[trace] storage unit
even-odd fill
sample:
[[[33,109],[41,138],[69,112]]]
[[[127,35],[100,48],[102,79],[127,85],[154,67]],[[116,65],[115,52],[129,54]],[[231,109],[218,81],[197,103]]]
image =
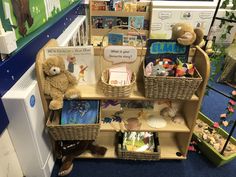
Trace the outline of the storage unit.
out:
[[[9,119],[10,123],[8,127],[8,131],[13,143],[21,168],[22,166],[22,171],[25,176],[44,177],[50,177],[54,164],[51,149],[51,145],[48,134],[45,130],[45,116],[41,100],[38,84],[35,78],[35,68],[33,64],[27,71],[17,82],[2,98],[3,103]]]
[[[90,43],[94,45],[95,46],[100,42],[103,40],[101,40],[104,35],[107,35],[110,29],[108,28],[104,29],[100,28],[94,28],[93,22],[93,18],[97,16],[101,16],[106,18],[113,17],[122,17],[120,18],[127,17],[127,18],[130,16],[143,16],[145,21],[146,19],[148,27],[150,23],[150,2],[141,2],[147,4],[147,11],[145,12],[134,12],[118,11],[100,10],[92,10],[92,2],[98,2],[102,0],[90,0]],[[116,29],[111,32],[117,33],[128,34],[128,32],[135,32],[134,30],[130,29]],[[148,37],[149,39],[149,30],[145,29],[147,30],[139,30],[141,34],[145,35],[147,39]],[[99,41],[99,42],[94,38],[94,36],[99,36],[101,37]],[[111,1],[109,0],[103,0],[104,2],[107,1]]]
[[[145,120],[141,118],[142,126],[138,131],[158,132],[159,137],[160,149],[160,159],[187,159],[188,146],[190,142],[198,113],[205,91],[206,85],[209,77],[210,69],[210,65],[208,57],[204,51],[197,46],[195,55],[192,57],[199,72],[202,77],[203,81],[199,87],[194,95],[188,100],[182,100],[182,112],[181,116],[184,118],[185,122],[184,124],[174,124],[167,121],[167,125],[163,128],[152,128],[147,125]],[[153,99],[144,97],[144,90],[142,77],[143,75],[141,64],[142,63],[140,57],[137,57],[137,59],[135,62],[131,63],[129,67],[137,74],[137,80],[134,89],[129,97],[116,98],[109,96],[104,95],[101,88],[99,84],[87,85],[80,85],[81,94],[81,98],[84,99],[92,100],[96,99],[101,100],[113,99],[128,100],[137,100],[141,101],[150,100],[155,100]],[[117,158],[115,150],[115,145],[116,141],[115,136],[117,130],[111,127],[104,123],[101,123],[100,132],[98,136],[97,141],[100,145],[104,145],[108,150],[104,158]],[[45,97],[42,91],[42,85],[44,76],[42,69],[42,61],[44,60],[43,51],[44,50],[40,50],[38,55],[36,59],[37,78],[38,80],[45,112],[47,115],[48,109],[48,105]],[[94,47],[94,52],[96,63],[96,76],[100,78],[102,72],[105,68],[109,68],[112,64],[100,58],[100,48]],[[58,46],[57,42],[54,40],[50,40],[46,46]],[[82,157],[89,158],[94,157],[90,154],[86,153],[79,156]],[[145,52],[145,48],[141,53],[141,49],[138,49],[138,56]],[[102,116],[108,114],[107,110],[102,110]],[[158,99],[158,101],[169,101],[173,99]],[[126,128],[124,131],[128,131]]]

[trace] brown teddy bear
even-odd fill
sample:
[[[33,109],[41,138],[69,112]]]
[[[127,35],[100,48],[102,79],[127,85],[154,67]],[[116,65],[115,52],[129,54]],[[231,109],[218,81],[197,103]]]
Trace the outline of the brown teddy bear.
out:
[[[64,97],[68,99],[78,98],[80,95],[80,93],[77,87],[76,88],[77,83],[76,79],[70,72],[65,69],[65,64],[63,58],[57,56],[53,56],[45,60],[43,64],[43,70],[46,76],[44,84],[44,93],[52,98],[49,105],[49,109],[53,110],[57,110],[62,108],[63,104],[63,99]]]
[[[79,141],[56,141],[55,148],[57,155],[62,156],[63,156],[62,161],[62,163],[59,171],[58,176],[65,176],[69,174],[72,171],[73,167],[73,162],[75,158],[79,156],[83,153],[87,151],[89,151],[93,156],[97,156],[100,157],[105,155],[107,150],[107,148],[103,146],[98,146],[100,145],[96,144],[94,140],[81,140]]]
[[[204,34],[204,33],[202,29],[200,28],[196,28],[194,29],[191,24],[185,23],[176,23],[172,28],[172,39],[177,40],[179,44],[184,45],[199,45],[203,43],[204,39],[203,40]]]

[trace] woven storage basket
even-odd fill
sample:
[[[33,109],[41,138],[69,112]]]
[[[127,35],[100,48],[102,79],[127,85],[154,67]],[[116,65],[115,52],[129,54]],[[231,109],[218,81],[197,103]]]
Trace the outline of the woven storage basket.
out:
[[[157,152],[137,152],[127,151],[123,149],[122,148],[122,142],[118,142],[117,151],[116,149],[117,153],[118,158],[130,160],[146,160],[150,161],[155,160],[160,160],[160,150],[159,141],[157,136],[155,136],[155,141]]]
[[[136,79],[136,74],[133,72],[132,71],[131,82],[129,85],[122,86],[118,86],[110,85],[109,82],[109,74],[108,69],[106,69],[102,71],[101,80],[101,85],[104,95],[111,97],[129,97],[132,92],[134,85],[135,87]],[[112,29],[109,30],[106,35],[105,35],[104,35],[101,43],[100,52],[100,59],[102,55],[102,50],[103,42],[105,38],[105,36],[109,33],[113,31],[114,29],[126,27],[127,29],[128,27],[137,32],[137,34],[139,34],[141,40],[142,46],[142,51],[143,49],[143,42],[142,37],[140,33],[137,29],[133,27],[129,27],[128,25],[120,25],[118,26],[113,26]],[[142,57],[142,53],[141,56],[139,57]]]
[[[75,124],[61,125],[53,123],[48,119],[46,126],[50,134],[54,140],[95,140],[100,131],[100,121],[98,118],[99,122],[95,124]],[[58,120],[57,122],[59,122]]]
[[[102,73],[101,80],[103,93],[107,96],[112,97],[129,97],[132,92],[134,84],[135,86],[136,80],[136,75],[133,71],[132,73],[131,80],[131,84],[123,86],[115,86],[108,84],[109,79],[109,75],[108,70],[104,70]]]
[[[145,91],[145,97],[149,98],[158,99],[175,99],[186,100],[191,99],[191,98],[198,88],[202,81],[202,77],[196,69],[193,77],[180,77],[160,76],[150,76],[148,77],[144,75],[143,76]],[[145,69],[145,65],[143,61],[143,66]]]

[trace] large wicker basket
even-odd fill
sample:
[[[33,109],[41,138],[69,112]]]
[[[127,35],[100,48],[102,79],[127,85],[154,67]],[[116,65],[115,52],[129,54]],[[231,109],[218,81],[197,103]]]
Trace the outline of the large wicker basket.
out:
[[[108,84],[109,80],[109,75],[108,70],[104,70],[102,73],[101,79],[101,83],[103,92],[106,96],[113,97],[129,97],[132,92],[134,86],[136,82],[136,74],[133,72],[132,71],[131,82],[129,85],[119,86],[115,86]]]
[[[156,148],[157,151],[155,152],[138,152],[126,151],[126,150],[122,148],[122,141],[118,140],[117,149],[116,148],[118,158],[129,160],[146,160],[150,161],[155,160],[160,160],[160,149],[159,142],[158,138],[157,133],[154,133]],[[120,136],[124,137],[121,135],[120,135]],[[117,138],[119,138],[118,136]]]
[[[145,97],[155,99],[173,99],[186,100],[191,99],[191,98],[196,91],[200,85],[202,81],[202,77],[196,69],[193,77],[180,77],[160,76],[149,76],[148,78],[144,73],[143,77],[145,90]],[[144,61],[143,63],[143,67],[145,67]]]
[[[55,119],[56,120],[51,121],[50,118],[51,115],[52,117],[52,114],[49,115],[49,119],[47,121],[46,126],[50,134],[54,140],[95,140],[100,131],[100,121],[98,118],[98,123],[94,124],[76,124],[60,125],[59,122],[60,116],[58,112],[55,112],[58,114]]]

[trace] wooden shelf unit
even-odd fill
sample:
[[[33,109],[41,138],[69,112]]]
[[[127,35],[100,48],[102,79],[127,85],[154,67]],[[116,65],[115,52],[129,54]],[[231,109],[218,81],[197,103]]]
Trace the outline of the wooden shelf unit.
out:
[[[210,72],[210,64],[209,59],[207,55],[201,48],[197,46],[193,60],[195,65],[202,77],[203,81],[196,92],[190,100],[183,100],[182,115],[185,119],[185,125],[174,125],[170,122],[168,122],[167,126],[161,129],[157,129],[149,128],[143,121],[143,125],[142,130],[154,132],[158,132],[159,136],[160,145],[161,153],[161,159],[187,159],[188,146],[190,142],[202,100],[204,95],[207,82],[209,78]],[[98,136],[97,142],[102,145],[106,146],[108,150],[104,158],[116,158],[115,147],[115,133],[117,132],[110,128],[105,125],[101,125],[100,133]],[[42,48],[38,54],[36,60],[36,73],[41,97],[45,114],[47,116],[49,112],[48,107],[48,102],[43,92],[44,75],[42,69],[42,63],[44,60],[44,53]],[[140,60],[138,58],[134,63],[130,64],[131,69],[136,72],[137,78],[137,88],[139,87],[139,89],[134,91],[129,98],[122,98],[120,99],[133,100],[151,100],[144,97],[144,90],[140,89],[139,85],[142,89],[142,72],[141,62],[139,61],[144,58],[140,58]],[[112,99],[104,95],[98,85],[92,85],[88,86],[80,86],[82,99]],[[101,71],[111,65],[99,56],[101,50],[95,49],[96,70],[96,74],[98,77],[101,75]],[[53,47],[57,46],[56,40],[51,40],[43,47]],[[96,158],[89,154],[85,154],[79,157],[89,158]],[[177,156],[175,152],[179,152],[183,155]],[[138,51],[138,56],[142,53],[139,49]],[[95,157],[100,158],[102,157]]]
[[[89,18],[90,24],[89,22],[90,28],[90,43],[94,44],[93,43],[91,40],[92,38],[92,36],[103,36],[107,35],[110,29],[106,29],[98,28],[99,29],[93,28],[93,22],[92,18],[95,16],[113,17],[121,17],[138,16],[143,16],[144,18],[144,20],[148,20],[150,24],[150,12],[151,2],[150,4],[149,2],[149,7],[147,12],[134,12],[116,11],[106,11],[100,10],[102,11],[96,10],[92,10],[92,2],[93,0],[90,0],[90,20]],[[115,33],[119,33],[126,34],[126,36],[128,32],[132,32],[135,30],[121,29],[117,29],[112,31]],[[145,34],[147,39],[148,39],[149,35],[149,30],[140,30],[138,31],[142,34]],[[148,5],[148,2],[146,2],[147,3]],[[94,0],[95,1],[97,0]]]

